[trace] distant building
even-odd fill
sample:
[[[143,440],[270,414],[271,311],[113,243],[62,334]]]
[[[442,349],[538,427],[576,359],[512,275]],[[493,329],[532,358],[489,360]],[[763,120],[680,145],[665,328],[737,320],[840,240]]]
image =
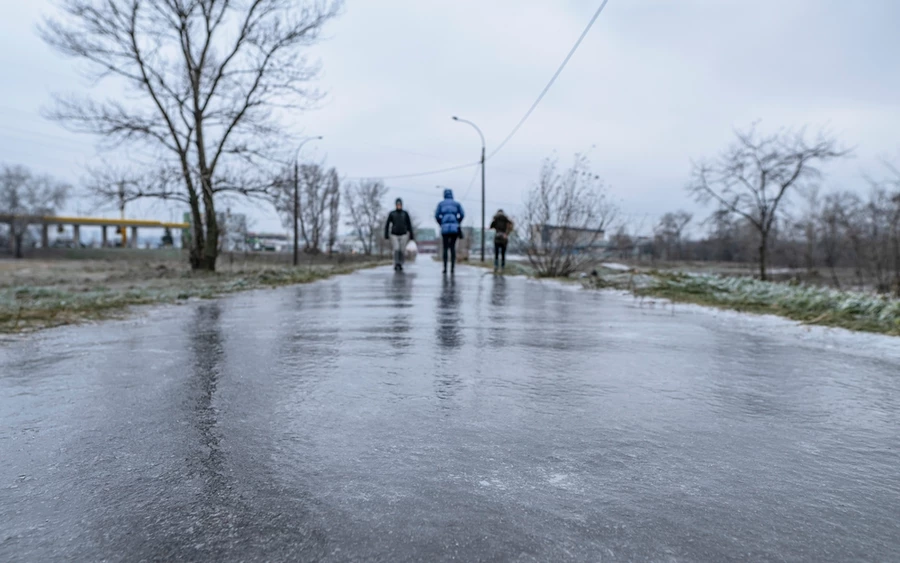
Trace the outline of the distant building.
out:
[[[248,236],[247,227],[247,218],[245,214],[232,214],[229,208],[225,213],[217,213],[217,220],[219,231],[219,247],[222,252],[243,252],[251,249],[247,243]]]
[[[612,258],[641,260],[645,258],[653,258],[654,242],[651,237],[643,236],[633,237],[615,237],[606,245],[605,252],[606,256]]]
[[[251,250],[257,251],[286,252],[292,249],[292,243],[291,238],[284,234],[268,233],[247,233],[246,242],[247,247]]]
[[[575,227],[567,227],[545,224],[532,226],[532,239],[538,241],[540,246],[545,248],[553,247],[562,242],[567,246],[571,246],[574,252],[597,250],[605,249],[605,231],[601,229],[590,229]]]
[[[440,248],[440,240],[437,234],[437,230],[433,228],[421,228],[416,230],[415,235],[418,251],[420,254],[433,254],[439,252]]]
[[[364,247],[357,234],[346,234],[338,237],[336,247],[336,251],[342,254],[360,254],[364,253]]]
[[[416,239],[418,241],[435,241],[439,239],[436,228],[420,228],[415,231]]]
[[[481,246],[481,238],[482,232],[480,227],[472,227],[471,248],[480,250]],[[494,239],[495,231],[486,228],[485,233],[485,246],[492,248]]]

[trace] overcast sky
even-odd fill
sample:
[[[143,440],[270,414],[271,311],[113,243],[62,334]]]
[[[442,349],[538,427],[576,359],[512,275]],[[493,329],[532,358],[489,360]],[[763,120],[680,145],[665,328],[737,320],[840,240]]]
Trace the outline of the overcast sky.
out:
[[[558,154],[565,164],[577,152],[588,152],[595,171],[603,177],[626,214],[649,228],[661,213],[680,208],[698,210],[684,191],[692,159],[714,155],[731,141],[733,129],[760,120],[762,129],[806,125],[826,125],[857,152],[854,159],[828,167],[827,187],[865,189],[862,171],[878,173],[878,158],[900,159],[900,3],[895,0],[612,0],[552,90],[519,133],[487,167],[488,216],[499,207],[515,212],[546,156]],[[601,2],[594,0],[347,0],[343,15],[328,26],[325,41],[314,51],[325,67],[318,85],[329,94],[319,109],[295,116],[293,129],[326,139],[303,150],[308,157],[323,158],[347,177],[400,175],[476,161],[481,145],[474,129],[451,120],[453,114],[476,122],[487,136],[488,153],[506,136],[549,79]],[[72,62],[61,58],[41,42],[34,30],[41,14],[54,10],[50,0],[0,0],[3,16],[0,22],[0,162],[25,165],[76,183],[96,155],[91,138],[72,134],[39,116],[41,108],[50,106],[52,92],[87,91]],[[480,188],[472,169],[426,177],[390,180],[391,197],[402,196],[413,213],[430,216],[439,197],[438,184],[453,187],[473,221],[480,213]],[[276,215],[262,207],[250,210],[257,229],[281,230]],[[174,211],[153,207],[133,211],[166,220]],[[88,212],[88,204],[75,199],[68,210]]]

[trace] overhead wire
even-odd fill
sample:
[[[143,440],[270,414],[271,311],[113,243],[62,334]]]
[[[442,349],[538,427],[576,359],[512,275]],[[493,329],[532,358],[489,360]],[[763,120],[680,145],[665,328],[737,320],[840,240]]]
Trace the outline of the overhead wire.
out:
[[[528,119],[552,87],[596,22],[610,0],[603,0],[591,19],[550,80],[541,92],[535,101],[508,135],[490,154],[487,159],[492,158],[502,150],[515,135]],[[353,177],[349,179],[377,178],[382,179],[400,179],[426,176],[463,169],[480,164],[479,162],[441,169],[417,173],[386,176]],[[474,177],[467,191],[467,196],[474,181]]]
[[[475,172],[472,177],[467,188],[464,196],[459,201],[463,202],[467,201],[469,195],[474,185],[476,179],[478,175],[479,169],[476,168]]]
[[[487,158],[490,159],[502,150],[505,146],[515,135],[528,119],[549,91],[577,50],[597,20],[610,0],[604,0],[601,4],[576,42],[565,58],[562,63],[532,105],[509,134]]]
[[[355,180],[361,180],[375,178],[384,180],[393,179],[399,179],[419,177],[454,171],[463,169],[479,165],[481,162],[476,162],[435,170],[415,173],[394,175],[380,175],[358,176],[348,177],[348,179]]]
[[[507,136],[490,154],[487,159],[492,158],[502,150],[522,127],[547,94],[578,49],[610,0],[603,1],[563,61],[535,101]],[[375,175],[348,177],[352,180],[360,180],[370,178],[389,180],[422,177],[465,169],[474,166],[479,166],[479,161],[440,169],[413,173],[390,175]],[[462,200],[466,200],[471,191],[478,173],[477,168]]]

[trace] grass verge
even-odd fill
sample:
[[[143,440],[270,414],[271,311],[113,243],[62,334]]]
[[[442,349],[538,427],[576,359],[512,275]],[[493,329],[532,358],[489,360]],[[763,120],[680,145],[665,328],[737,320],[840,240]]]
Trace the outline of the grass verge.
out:
[[[279,266],[211,273],[195,272],[160,264],[137,268],[119,263],[91,264],[75,267],[71,263],[59,262],[44,268],[22,269],[2,278],[0,285],[0,333],[19,333],[83,322],[124,317],[131,306],[180,302],[193,298],[207,299],[239,291],[308,283],[361,269],[383,265],[378,261],[339,264],[320,264],[295,268]]]
[[[636,295],[663,298],[676,302],[689,303],[758,314],[773,314],[812,325],[838,327],[858,331],[900,336],[900,300],[868,294],[775,282],[766,282],[744,277],[727,277],[651,271],[644,273],[614,273],[592,277],[585,280],[585,287],[600,289],[612,288],[629,290]]]

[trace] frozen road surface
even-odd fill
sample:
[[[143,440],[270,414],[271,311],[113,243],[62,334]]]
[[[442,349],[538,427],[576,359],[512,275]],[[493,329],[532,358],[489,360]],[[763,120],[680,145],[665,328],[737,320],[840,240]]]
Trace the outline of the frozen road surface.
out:
[[[403,275],[382,268],[315,284],[143,311],[131,320],[53,330],[0,344],[0,561],[815,561],[900,561],[900,340],[798,327],[788,322],[687,308],[642,307],[628,297],[492,275],[480,269],[461,268],[454,280],[443,280],[438,265],[422,259]]]

